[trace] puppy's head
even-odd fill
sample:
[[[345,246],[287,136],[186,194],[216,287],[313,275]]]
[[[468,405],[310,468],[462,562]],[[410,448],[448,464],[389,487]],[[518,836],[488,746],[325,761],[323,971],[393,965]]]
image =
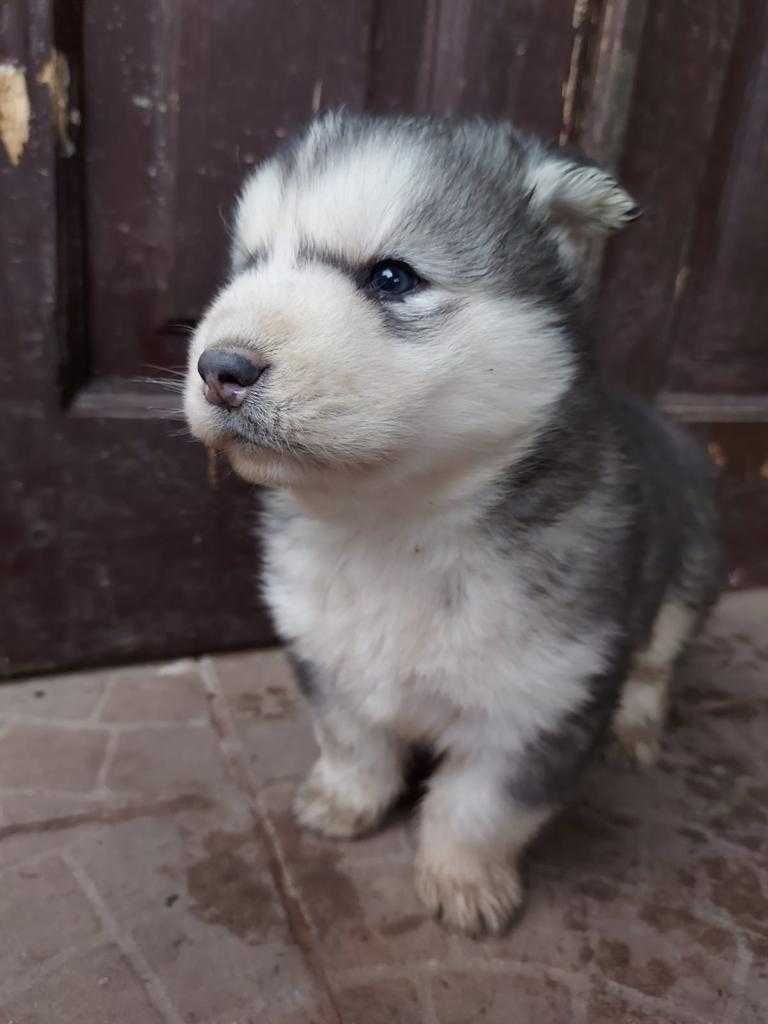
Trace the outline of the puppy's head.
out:
[[[205,314],[192,340],[184,405],[192,432],[210,447],[226,451],[236,470],[254,482],[298,487],[315,474],[396,472],[407,478],[457,459],[466,462],[526,441],[574,379],[580,354],[568,328],[578,293],[578,250],[584,239],[620,227],[634,213],[633,202],[603,170],[570,161],[499,124],[411,119],[380,120],[333,113],[317,121],[287,149],[263,165],[247,182],[238,203],[231,277]]]

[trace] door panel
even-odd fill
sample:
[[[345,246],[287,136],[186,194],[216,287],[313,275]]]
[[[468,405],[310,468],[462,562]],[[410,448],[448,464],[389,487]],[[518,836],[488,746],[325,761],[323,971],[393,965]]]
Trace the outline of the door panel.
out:
[[[680,277],[696,222],[696,203],[705,175],[738,22],[738,3],[728,0],[658,0],[649,4],[639,48],[623,150],[616,159],[620,178],[643,209],[643,216],[627,231],[612,238],[607,246],[597,327],[603,364],[612,380],[652,395],[662,386],[672,348],[670,334],[676,301],[685,277]]]
[[[133,0],[110,0],[84,6],[84,85],[89,305],[89,330],[94,341],[93,373],[102,376],[146,374],[146,365],[182,362],[184,341],[168,325],[197,314],[221,280],[226,263],[228,238],[226,229],[234,196],[247,172],[323,104],[363,107],[367,81],[367,53],[372,3],[353,0],[308,4],[300,0],[270,0],[253,6],[240,0]]]
[[[659,0],[649,6],[640,43],[626,139],[617,163],[621,175],[646,211],[630,232],[611,241],[606,249],[598,324],[602,363],[613,381],[657,397],[662,407],[691,426],[707,446],[721,473],[722,506],[732,585],[745,586],[768,582],[768,208],[760,201],[768,177],[768,9],[762,0]]]
[[[763,200],[768,180],[768,8],[764,3],[746,6],[730,53],[729,65],[698,203],[695,229],[683,269],[684,276],[673,327],[674,349],[665,388],[678,392],[751,395],[768,393],[768,347],[765,328],[768,323],[768,289],[765,282],[768,263],[768,210]]]

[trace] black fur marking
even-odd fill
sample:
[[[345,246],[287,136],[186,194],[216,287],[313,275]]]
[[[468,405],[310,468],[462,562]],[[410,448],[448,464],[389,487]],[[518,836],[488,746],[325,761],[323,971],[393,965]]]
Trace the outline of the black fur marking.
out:
[[[285,651],[287,657],[292,666],[297,684],[302,694],[308,701],[312,702],[319,696],[319,689],[317,685],[315,671],[313,665],[307,660],[299,656],[288,646]]]
[[[381,320],[389,333],[404,340],[414,339],[421,335],[431,335],[438,336],[461,307],[461,301],[445,301],[431,310],[417,313],[408,310],[406,302],[381,302],[371,297],[377,303]]]
[[[235,251],[232,261],[232,274],[235,276],[258,267],[268,259],[269,255],[269,250],[263,247],[257,247],[259,248],[247,250],[240,248]]]
[[[301,241],[296,257],[298,265],[313,263],[322,263],[340,272],[350,279],[358,288],[363,287],[367,280],[369,272],[369,263],[356,263],[349,260],[342,254],[323,246],[318,246],[306,239]]]
[[[581,501],[598,480],[600,474],[602,445],[605,428],[603,418],[593,405],[594,396],[588,382],[579,375],[553,412],[548,425],[542,429],[533,447],[513,468],[503,490],[503,497],[491,514],[488,524],[494,529],[501,525],[504,533],[517,533],[533,527],[543,527],[555,522]]]
[[[567,716],[557,729],[543,732],[529,746],[509,780],[507,792],[515,803],[530,808],[556,806],[572,797],[582,771],[606,732],[618,699],[621,681],[626,671],[627,653],[622,651],[611,670],[590,679],[584,686],[590,696],[583,707]]]

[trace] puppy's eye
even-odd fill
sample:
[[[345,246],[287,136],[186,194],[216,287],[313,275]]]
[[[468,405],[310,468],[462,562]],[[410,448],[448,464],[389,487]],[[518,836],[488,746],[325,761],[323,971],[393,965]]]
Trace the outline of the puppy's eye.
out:
[[[376,263],[371,270],[368,285],[371,291],[382,297],[399,297],[415,289],[421,280],[413,269],[404,262],[392,259],[388,259]]]

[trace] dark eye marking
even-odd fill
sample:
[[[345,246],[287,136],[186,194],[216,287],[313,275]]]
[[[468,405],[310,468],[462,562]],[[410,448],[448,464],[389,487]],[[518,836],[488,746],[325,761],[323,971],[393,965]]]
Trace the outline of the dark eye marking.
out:
[[[396,300],[419,288],[425,287],[427,283],[408,263],[395,257],[386,257],[371,262],[361,263],[351,261],[340,253],[318,244],[303,240],[298,248],[296,259],[299,266],[315,263],[321,263],[331,267],[348,277],[355,285],[369,296],[378,300]]]
[[[305,266],[313,263],[317,263],[329,266],[353,280],[357,285],[361,270],[359,264],[354,263],[341,254],[327,247],[304,240],[300,243],[296,256],[297,266]]]
[[[382,299],[400,298],[425,284],[414,269],[404,261],[392,258],[386,258],[377,262],[371,267],[365,286],[369,292]]]
[[[238,248],[233,260],[233,269],[235,273],[240,273],[257,267],[267,260],[269,256],[269,250],[265,247],[247,248],[243,246]]]

